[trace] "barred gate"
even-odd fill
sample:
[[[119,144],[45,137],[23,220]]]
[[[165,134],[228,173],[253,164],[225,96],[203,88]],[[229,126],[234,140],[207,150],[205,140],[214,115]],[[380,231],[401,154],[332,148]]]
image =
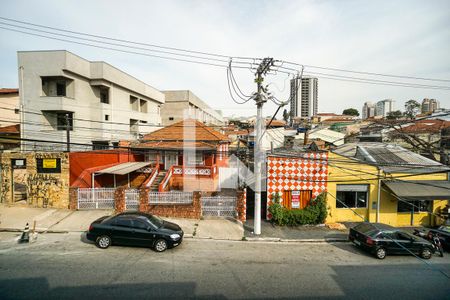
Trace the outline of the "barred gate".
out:
[[[191,192],[176,192],[173,191],[169,192],[149,192],[149,205],[164,204],[192,204],[193,202],[193,193]]]
[[[201,197],[202,205],[202,215],[205,216],[230,217],[237,217],[236,204],[236,197],[224,196],[216,196],[212,197]]]
[[[128,210],[138,210],[139,208],[139,200],[140,190],[138,189],[126,189],[125,192],[125,209]]]
[[[115,205],[114,198],[115,188],[78,188],[78,200],[77,209],[114,209]]]

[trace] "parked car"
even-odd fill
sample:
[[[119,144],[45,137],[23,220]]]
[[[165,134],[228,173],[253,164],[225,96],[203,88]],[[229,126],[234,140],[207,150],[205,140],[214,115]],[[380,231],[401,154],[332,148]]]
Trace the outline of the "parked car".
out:
[[[435,251],[433,245],[429,242],[421,238],[395,228],[389,225],[381,223],[372,223],[364,222],[350,229],[349,236],[349,240],[359,247],[373,254],[380,259],[384,259],[387,254],[409,254],[413,253],[420,256],[425,259],[429,259]]]
[[[450,226],[446,225],[442,225],[444,226],[441,226],[436,229],[431,229],[428,234],[430,234],[437,235],[444,249],[445,249],[448,251],[450,251]]]
[[[177,246],[182,242],[184,232],[177,224],[166,221],[156,216],[149,214],[137,212],[127,212],[112,216],[105,216],[95,221],[91,224],[87,233],[88,240],[94,241],[99,248],[105,249],[112,245],[126,245],[151,247],[158,252],[162,252],[169,248]]]

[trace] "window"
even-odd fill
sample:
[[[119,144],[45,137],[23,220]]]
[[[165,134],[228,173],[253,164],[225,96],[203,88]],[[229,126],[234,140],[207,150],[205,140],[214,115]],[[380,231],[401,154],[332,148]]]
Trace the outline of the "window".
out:
[[[109,149],[109,142],[107,141],[92,141],[92,146],[93,150],[100,150]]]
[[[131,219],[119,218],[117,219],[116,220],[114,225],[116,226],[125,227],[133,227],[133,223]]]
[[[134,134],[138,133],[138,128],[139,124],[138,126],[139,121],[134,119],[130,119],[130,133]]]
[[[422,200],[410,201],[400,201],[399,199],[398,203],[398,207],[397,211],[400,212],[431,212],[431,201]]]
[[[19,114],[20,110],[18,109],[14,109],[14,113],[17,114]]]
[[[56,84],[56,96],[66,96],[66,83],[63,81],[58,81]]]
[[[172,121],[174,120],[174,117],[169,117],[169,120]]]
[[[139,111],[139,105],[138,98],[130,95],[130,106],[133,111]]]
[[[109,115],[106,114],[105,117],[105,121],[109,121]]]
[[[366,208],[368,200],[368,185],[337,185],[336,204],[336,208]]]
[[[120,148],[119,147],[119,142],[112,142],[112,145],[114,149]]]
[[[101,88],[100,89],[100,102],[102,103],[109,104],[109,89]]]
[[[140,104],[140,112],[145,113],[149,112],[148,111],[148,105],[147,101],[146,101],[142,99],[141,98],[139,102]]]
[[[71,112],[69,113],[57,113],[57,130],[67,130],[67,125],[72,132],[73,129],[73,113]]]
[[[133,222],[134,224],[134,228],[140,229],[147,230],[147,228],[150,226],[148,225],[147,225],[143,222],[138,220],[134,220]]]
[[[203,157],[203,153],[195,153],[195,157],[194,155],[187,155],[187,160],[189,165],[202,165],[204,164]]]

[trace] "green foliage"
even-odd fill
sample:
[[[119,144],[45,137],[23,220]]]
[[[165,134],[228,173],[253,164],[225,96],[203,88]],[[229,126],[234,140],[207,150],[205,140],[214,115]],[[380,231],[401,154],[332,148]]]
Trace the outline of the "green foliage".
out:
[[[343,110],[343,115],[358,116],[359,116],[359,113],[357,109],[353,108],[350,108]]]
[[[311,224],[319,224],[324,223],[327,215],[326,197],[326,193],[320,194],[316,199],[312,200],[306,208],[302,209],[295,209],[291,210],[284,207],[280,204],[280,197],[276,192],[272,196],[272,202],[268,209],[272,217],[272,222],[278,225],[283,226],[287,225],[289,226],[293,226]]]
[[[421,104],[415,100],[408,100],[405,104],[405,110],[404,115],[409,118],[411,119],[415,118],[418,113],[420,112]]]
[[[392,111],[387,114],[386,119],[392,120],[396,120],[402,117],[403,115],[401,111],[399,110],[395,111]]]

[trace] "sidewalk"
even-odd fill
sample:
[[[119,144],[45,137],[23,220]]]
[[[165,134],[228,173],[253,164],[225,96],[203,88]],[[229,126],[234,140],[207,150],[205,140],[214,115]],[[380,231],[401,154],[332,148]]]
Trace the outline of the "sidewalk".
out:
[[[244,224],[245,234],[245,238],[250,241],[256,241],[260,240],[267,241],[294,242],[348,242],[348,229],[344,230],[334,230],[324,226],[301,226],[295,227],[281,226],[277,226],[267,221],[263,220],[261,222],[261,235],[256,236],[253,232],[254,226],[253,220],[247,220]]]

